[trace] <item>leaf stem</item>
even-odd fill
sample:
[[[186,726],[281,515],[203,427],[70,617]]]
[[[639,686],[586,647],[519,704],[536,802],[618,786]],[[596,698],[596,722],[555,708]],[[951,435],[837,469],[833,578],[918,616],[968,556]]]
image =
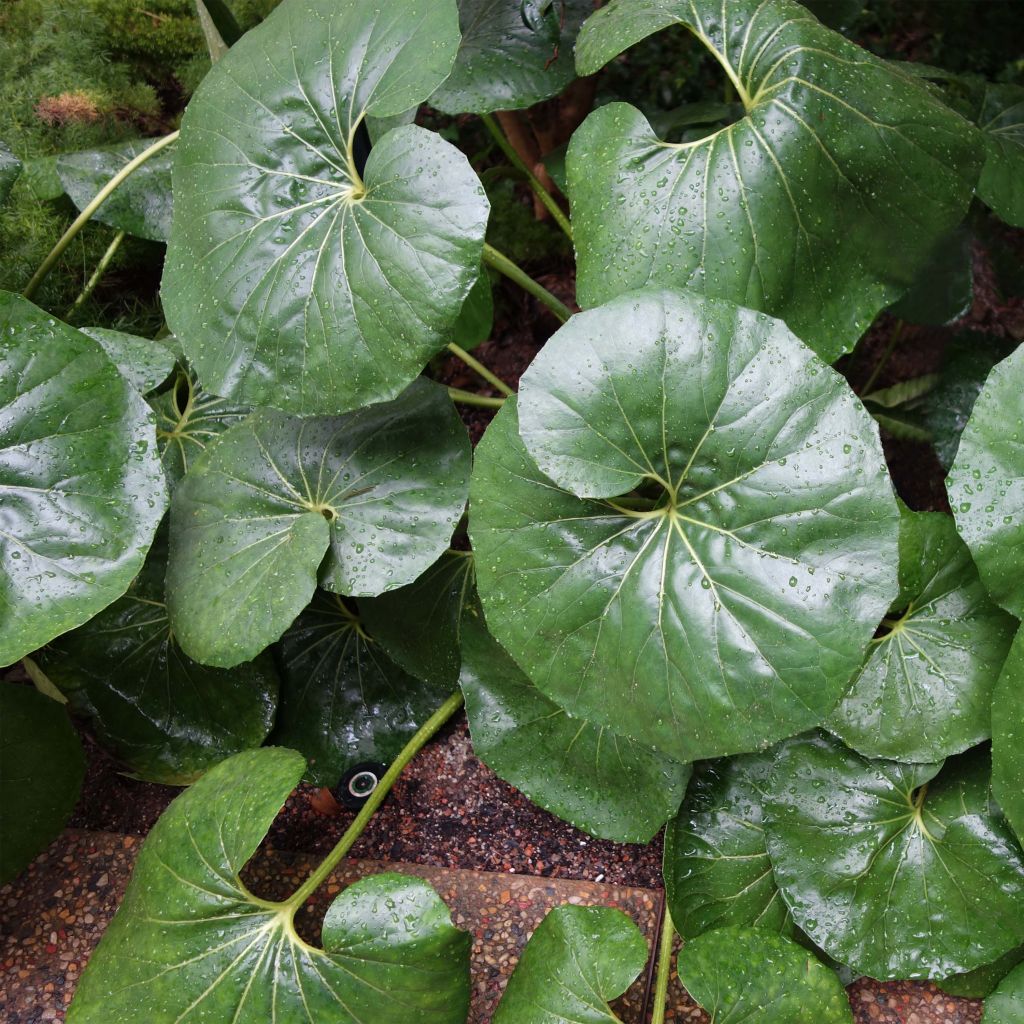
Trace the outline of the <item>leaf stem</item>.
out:
[[[653,1008],[650,1024],[664,1024],[668,990],[671,974],[671,958],[674,940],[676,932],[672,921],[670,912],[666,903],[664,908],[657,969]]]
[[[528,167],[519,154],[507,139],[498,124],[490,114],[482,114],[481,118],[484,124],[512,165],[524,175],[532,190],[551,215],[559,227],[571,241],[572,229],[568,219],[555,199]]]
[[[901,338],[905,322],[900,319],[891,334],[886,348],[860,392],[863,395],[869,394],[874,384],[883,370]]]
[[[126,236],[126,231],[120,230],[115,236],[98,263],[95,270],[63,318],[67,321],[75,312],[92,294]]]
[[[459,388],[448,387],[448,393],[452,400],[463,404],[487,408],[500,409],[504,403],[505,398],[492,397],[479,395]]]
[[[23,293],[24,297],[30,299],[63,253],[104,202],[132,173],[165,148],[178,139],[180,132],[175,131],[156,141],[131,160],[106,183],[86,206],[63,234],[27,285]]]
[[[446,722],[463,706],[463,696],[461,690],[456,690],[417,731],[405,746],[385,773],[349,827],[334,848],[293,895],[283,904],[294,909],[300,906],[315,893],[349,851],[359,837],[405,767]]]
[[[512,396],[515,392],[496,375],[468,352],[454,342],[447,345],[448,350],[474,371],[484,380],[505,396]]]
[[[486,242],[483,249],[483,258],[484,262],[517,284],[549,308],[562,323],[566,322],[572,314],[568,308],[550,292],[523,271],[511,260]]]

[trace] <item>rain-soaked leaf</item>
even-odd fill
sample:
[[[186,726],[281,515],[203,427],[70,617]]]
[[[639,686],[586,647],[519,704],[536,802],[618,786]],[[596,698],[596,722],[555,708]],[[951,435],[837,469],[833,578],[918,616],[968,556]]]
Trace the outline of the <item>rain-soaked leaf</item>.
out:
[[[31,687],[0,680],[0,856],[0,885],[7,883],[21,872],[61,832],[77,800],[85,772],[85,760],[79,740],[63,705]]]
[[[142,394],[146,394],[165,382],[175,367],[175,356],[172,350],[161,342],[110,329],[98,327],[85,327],[80,330],[99,344],[130,383]]]
[[[959,532],[970,548],[983,582],[996,601],[1019,618],[1024,616],[1024,402],[1024,346],[993,368],[973,408],[946,482],[949,499]]]
[[[531,937],[509,980],[493,1020],[493,1024],[609,1024],[619,1021],[607,1004],[626,991],[646,964],[648,952],[644,937],[634,922],[622,911],[608,907],[564,905],[550,911]]]
[[[206,393],[190,371],[183,369],[177,374],[173,387],[149,400],[156,416],[157,438],[161,460],[167,478],[172,487],[178,483],[201,453],[225,431],[247,417],[253,409]]]
[[[1007,974],[1015,967],[1024,960],[1024,945],[1011,951],[992,963],[966,973],[954,975],[934,982],[945,993],[964,998],[983,999],[990,995]]]
[[[166,505],[166,489],[157,457],[154,428],[145,403],[95,341],[62,323],[19,296],[0,291],[0,625],[0,666],[8,665],[71,628],[80,625],[122,595],[141,566]]]
[[[453,689],[458,680],[461,663],[461,639],[463,615],[467,607],[476,603],[473,557],[470,552],[448,550],[413,583],[361,603],[360,612],[368,630],[393,660],[408,672],[428,682],[445,684]]]
[[[575,52],[578,72],[589,75],[636,42],[670,25],[684,25],[712,52],[746,109],[745,117],[692,143],[663,143],[640,111],[626,103],[612,103],[595,110],[572,138],[567,163],[581,305],[588,307],[651,282],[669,286],[688,286],[779,316],[827,362],[849,350],[881,309],[900,298],[926,264],[935,244],[961,222],[982,162],[976,129],[930,93],[925,85],[821,25],[806,9],[789,0],[659,0],[647,4],[614,0],[584,23]]]
[[[483,622],[470,614],[464,626],[462,684],[475,754],[503,779],[524,793],[532,802],[597,837],[618,842],[646,843],[678,808],[692,769],[606,728],[568,717],[560,708],[537,690],[485,629]]]
[[[469,936],[453,926],[447,907],[427,882],[391,873],[365,878],[341,892],[329,908],[322,927],[323,950],[307,944],[294,932],[294,905],[256,899],[238,878],[305,768],[301,754],[278,747],[240,753],[214,768],[172,803],[146,838],[123,901],[83,973],[67,1016],[67,1024],[134,1024],[152,1022],[259,1024],[300,1021],[310,1024],[465,1024],[469,1001]]]
[[[207,390],[238,402],[271,406],[302,414],[335,414],[396,397],[445,344],[479,270],[489,206],[481,184],[464,156],[435,133],[413,125],[395,128],[376,141],[363,167],[356,155],[364,118],[404,114],[432,93],[450,71],[459,41],[456,0],[284,0],[266,20],[236,43],[203,80],[184,115],[174,171],[175,213],[162,289],[167,318]]]
[[[491,281],[486,268],[481,268],[480,274],[468,295],[456,321],[452,328],[452,341],[464,349],[470,350],[489,338],[493,326],[494,308],[493,295]]]
[[[833,958],[877,979],[943,977],[987,964],[1024,942],[1024,855],[1007,824],[989,802],[990,763],[982,747],[941,764],[908,764],[864,758],[824,735],[788,740],[781,748],[765,795],[768,847],[777,883],[798,925]]]
[[[317,785],[335,786],[347,770],[363,761],[389,764],[449,694],[455,685],[436,680],[423,681],[410,675],[395,663],[367,629],[360,604],[344,602],[338,595],[319,591],[311,604],[286,631],[275,650],[282,677],[281,703],[273,742],[300,750],[309,762],[306,778]]]
[[[1024,626],[1015,638],[995,689],[992,702],[992,723],[993,793],[1020,840],[1024,843]]]
[[[1024,965],[1020,965],[1004,978],[994,992],[985,1000],[983,1024],[1019,1024],[1024,1018]]]
[[[845,990],[836,973],[818,961],[814,955],[789,939],[762,929],[727,927],[707,932],[686,942],[677,958],[679,980],[693,999],[710,1014],[714,1024],[738,1024],[755,1021],[759,1024],[853,1024],[853,1016]]]
[[[973,561],[950,516],[935,512],[913,512],[901,509],[900,544],[900,596],[882,623],[862,666],[850,684],[848,692],[826,720],[829,728],[863,756],[920,762],[940,760],[990,738],[993,690],[1017,627],[1016,620],[994,604],[982,584]]]
[[[523,377],[518,410],[509,400],[477,448],[470,517],[480,595],[491,630],[539,689],[574,716],[615,729],[684,762],[760,748],[820,722],[836,702],[896,592],[897,511],[875,426],[845,383],[779,322],[720,300],[652,290],[618,298],[605,306],[576,316],[551,339]]]
[[[971,308],[973,297],[972,235],[966,224],[961,224],[952,233],[936,242],[927,261],[906,293],[890,310],[895,317],[915,324],[944,325],[966,314]]]
[[[262,409],[224,433],[218,443],[200,456],[174,493],[167,595],[173,629],[184,651],[201,663],[229,667],[250,659],[279,637],[311,599],[318,579],[326,589],[355,596],[373,596],[413,581],[444,552],[465,506],[470,462],[469,439],[445,389],[421,378],[397,399],[339,417],[297,417]]]
[[[80,628],[59,638],[36,656],[40,666],[65,695],[74,711],[88,716],[103,745],[137,777],[164,784],[186,785],[229,755],[262,744],[273,724],[278,692],[277,674],[269,654],[230,670],[201,666],[184,655],[171,632],[164,596],[167,545],[158,537],[143,569],[126,595]]]
[[[9,195],[14,183],[22,171],[22,164],[4,142],[0,141],[0,206],[4,203]]]
[[[91,218],[137,237],[165,243],[170,236],[172,215],[171,169],[175,159],[173,144],[150,158],[136,170],[107,198]],[[153,144],[153,139],[139,139],[100,149],[62,154],[56,160],[56,171],[64,190],[79,210],[84,209],[105,185],[132,160]]]
[[[997,84],[987,82],[977,122],[983,133],[985,148],[985,161],[977,188],[978,196],[1004,221],[1018,227],[1024,227],[1024,86],[1003,83]]]
[[[529,107],[562,91],[576,76],[573,59],[573,46],[580,24],[593,10],[593,0],[554,0],[536,20],[525,17],[517,0],[458,0],[459,17],[462,39],[452,73],[430,99],[431,105],[448,114],[473,113],[481,114]]]
[[[666,898],[676,930],[687,940],[712,929],[735,926],[758,928],[790,935],[795,931],[790,914],[777,888],[767,850],[763,821],[763,788],[775,761],[771,751],[697,764],[682,809],[666,829],[663,864]]]

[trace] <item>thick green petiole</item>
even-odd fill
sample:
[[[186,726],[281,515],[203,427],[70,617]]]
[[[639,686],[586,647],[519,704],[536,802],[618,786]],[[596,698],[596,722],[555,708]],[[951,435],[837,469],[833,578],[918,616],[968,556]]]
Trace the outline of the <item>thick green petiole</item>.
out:
[[[671,961],[674,939],[676,933],[667,904],[664,908],[664,914],[659,949],[656,980],[651,1024],[664,1024],[666,1009],[669,982],[671,977]]]
[[[448,393],[453,401],[463,404],[487,408],[500,409],[504,403],[505,397],[497,397],[483,396],[458,388],[448,387]]]
[[[484,262],[517,284],[544,304],[564,324],[573,314],[559,299],[519,268],[514,262],[490,245],[485,242],[483,254]]]
[[[468,352],[455,343],[449,343],[447,347],[450,352],[458,358],[494,388],[506,396],[512,396],[515,392],[497,376]]]

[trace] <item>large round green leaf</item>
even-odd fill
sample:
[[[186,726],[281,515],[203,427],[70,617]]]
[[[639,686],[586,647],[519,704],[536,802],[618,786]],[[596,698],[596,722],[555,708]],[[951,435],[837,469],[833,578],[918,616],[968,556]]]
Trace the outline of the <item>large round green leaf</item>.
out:
[[[885,620],[848,692],[827,719],[828,727],[862,755],[909,761],[937,761],[984,741],[991,735],[992,693],[1018,624],[992,601],[980,580],[969,551],[958,535],[952,518],[943,513],[902,510],[900,532],[900,570],[901,596]]]
[[[1021,965],[1009,974],[1000,984],[993,994],[986,999],[982,1024],[1019,1024],[1024,1018],[1024,965]]]
[[[685,943],[678,957],[678,978],[694,1000],[711,1015],[714,1024],[735,1024],[756,1020],[758,1024],[853,1024],[853,1017],[846,993],[837,975],[806,950],[788,939],[760,929],[728,927],[708,932]]]
[[[526,108],[563,90],[576,76],[573,60],[573,46],[580,24],[593,10],[593,0],[553,0],[536,20],[524,15],[526,4],[515,0],[458,0],[462,39],[452,72],[430,99],[431,105],[448,114],[480,113]]]
[[[389,764],[454,688],[440,680],[421,681],[402,670],[367,631],[358,607],[349,607],[338,595],[320,592],[284,635],[275,651],[282,676],[281,703],[273,741],[300,750],[308,760],[307,779],[318,785],[334,786],[349,768],[366,761]]]
[[[768,752],[697,764],[681,811],[666,829],[663,862],[666,899],[677,931],[687,940],[712,929],[733,926],[749,926],[791,935],[794,930],[790,914],[776,886],[765,839],[762,808],[763,790],[774,763],[774,755]]]
[[[466,158],[437,135],[412,125],[395,128],[376,142],[363,169],[353,156],[356,133],[365,117],[400,114],[427,98],[449,73],[459,40],[455,0],[285,0],[262,24],[245,35],[211,70],[186,110],[174,173],[175,214],[163,285],[166,316],[206,389],[237,401],[303,413],[334,414],[395,397],[444,346],[479,270],[489,203]]]
[[[100,327],[84,327],[80,331],[97,342],[133,386],[142,394],[152,391],[167,380],[175,366],[175,356],[172,350],[162,342],[141,337],[124,332]]]
[[[392,873],[369,877],[344,890],[329,908],[323,927],[324,950],[307,944],[294,932],[295,905],[257,900],[237,878],[305,769],[302,757],[294,751],[269,748],[240,754],[215,767],[170,806],[147,837],[123,901],[84,971],[67,1016],[68,1024],[137,1024],[141,1015],[149,1022],[264,1024],[273,1021],[312,1024],[465,1024],[469,1000],[469,936],[453,926],[446,906],[428,883]]]
[[[996,686],[992,702],[992,723],[993,792],[1018,837],[1024,842],[1024,627],[1016,635]]]
[[[690,286],[779,316],[828,362],[850,349],[880,310],[904,294],[938,242],[965,214],[982,161],[976,129],[940,102],[921,83],[821,25],[807,10],[791,0],[663,0],[646,4],[616,0],[592,15],[581,30],[576,51],[577,70],[589,75],[638,40],[671,25],[684,25],[712,52],[747,110],[743,118],[695,142],[668,144],[658,138],[641,112],[626,103],[612,103],[593,112],[572,138],[567,165],[581,305],[592,306],[650,282]]]
[[[311,599],[318,579],[328,589],[356,596],[375,595],[415,580],[445,549],[465,506],[470,460],[469,440],[444,388],[420,379],[398,399],[340,417],[299,418],[264,409],[224,433],[216,445],[201,455],[174,493],[167,599],[174,631],[185,652],[202,663],[229,667],[250,659],[279,637]]]
[[[278,678],[269,654],[229,671],[196,664],[180,650],[171,631],[164,599],[166,546],[158,540],[151,550],[145,566],[126,595],[77,630],[63,636],[37,655],[39,665],[68,699],[73,709],[88,716],[102,743],[139,778],[174,785],[187,785],[224,758],[262,743],[273,724],[278,692]]]
[[[145,403],[94,340],[57,321],[25,299],[0,291],[0,666],[9,664],[69,629],[80,625],[123,594],[142,565],[149,544],[166,507],[166,488],[158,461],[154,428]]]
[[[987,964],[1024,942],[1024,855],[1005,822],[989,803],[989,756],[981,747],[945,764],[908,764],[863,758],[829,737],[791,739],[781,747],[766,795],[768,847],[777,883],[798,925],[831,956],[854,969],[877,979],[943,977]]]
[[[1024,345],[994,367],[977,399],[962,435],[946,485],[959,532],[971,550],[984,583],[995,600],[1019,618],[1024,616],[1024,405],[1020,399],[1024,391]]]
[[[492,1024],[610,1024],[618,1021],[607,1004],[625,992],[645,966],[648,954],[646,941],[636,924],[620,910],[607,907],[563,905],[550,911],[531,937],[507,984]]]
[[[819,722],[837,701],[895,593],[897,510],[875,427],[846,384],[776,320],[690,293],[637,292],[575,317],[552,338],[522,379],[518,430],[516,407],[507,402],[477,450],[469,525],[477,557],[478,588],[492,631],[535,684],[569,713],[633,737],[683,762],[760,748]]]
[[[1003,220],[1018,227],[1024,227],[1024,87],[1011,84],[986,84],[977,121],[983,132],[985,148],[985,161],[977,188],[979,197]]]
[[[0,681],[0,857],[0,886],[17,875],[60,833],[77,800],[85,772],[85,758],[77,735],[62,704],[30,687]]]
[[[525,794],[531,801],[593,835],[618,842],[647,843],[678,807],[690,775],[690,768],[607,728],[572,718],[537,690],[485,629],[483,623],[469,615],[465,624],[461,686],[464,691],[474,753],[497,774]]]

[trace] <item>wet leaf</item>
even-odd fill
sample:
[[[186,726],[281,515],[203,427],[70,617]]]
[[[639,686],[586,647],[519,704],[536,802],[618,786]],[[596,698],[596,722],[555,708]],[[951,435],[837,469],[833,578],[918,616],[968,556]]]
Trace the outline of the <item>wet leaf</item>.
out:
[[[494,308],[491,280],[486,269],[481,267],[480,273],[467,298],[452,329],[452,341],[464,349],[470,350],[489,338],[493,326]]]
[[[789,939],[761,929],[730,927],[707,932],[685,943],[678,957],[679,980],[694,1000],[711,1015],[715,1024],[735,1024],[756,1020],[758,1024],[853,1024],[853,1018],[846,992],[836,973],[819,962],[813,955]]]
[[[982,162],[976,129],[935,98],[922,83],[829,30],[792,0],[673,0],[632,6],[619,0],[600,9],[582,27],[576,50],[577,71],[589,75],[634,43],[670,25],[683,24],[712,52],[747,110],[744,118],[695,142],[668,145],[655,134],[641,112],[628,104],[612,103],[595,110],[572,138],[567,163],[581,304],[587,308],[648,283],[691,287],[779,316],[828,363],[852,347],[878,312],[903,294],[927,262],[935,244],[962,221]]]
[[[17,159],[9,148],[4,142],[0,141],[0,205],[6,202],[14,183],[20,175],[22,168],[21,161]]]
[[[8,665],[71,628],[80,625],[123,594],[140,568],[166,505],[166,488],[157,458],[154,428],[146,405],[95,341],[62,323],[19,296],[0,291],[0,503],[4,508],[0,532],[0,665]]]
[[[983,999],[990,995],[1006,975],[1018,964],[1024,961],[1024,946],[1020,946],[992,963],[963,974],[957,974],[935,982],[940,989],[948,994],[964,998]]]
[[[955,320],[969,312],[973,299],[973,278],[972,235],[966,224],[961,224],[952,233],[936,242],[930,255],[906,294],[890,308],[894,316],[914,324],[943,325]]]
[[[1018,837],[1024,843],[1024,627],[1016,635],[993,695],[992,706],[992,722],[993,793]]]
[[[173,145],[149,159],[128,177],[103,203],[91,218],[137,237],[164,243],[170,237],[172,213],[171,169],[175,158]],[[56,160],[56,171],[64,190],[79,210],[84,209],[104,186],[133,159],[153,144],[154,139],[139,139],[100,149],[62,154]]]
[[[469,519],[481,598],[491,630],[540,690],[575,717],[613,728],[682,762],[753,750],[818,723],[834,705],[895,594],[896,508],[875,427],[846,384],[775,320],[694,293],[637,292],[575,317],[550,340],[522,379],[518,411],[508,401],[478,446]]]
[[[64,635],[37,655],[40,666],[64,693],[74,711],[88,716],[99,739],[137,778],[172,785],[186,785],[229,755],[262,744],[273,724],[278,692],[277,674],[269,654],[229,671],[199,665],[183,654],[171,632],[164,597],[166,543],[158,537],[141,572],[126,595],[77,630]]]
[[[0,886],[13,879],[61,832],[76,803],[85,774],[85,760],[79,740],[63,705],[30,687],[3,681],[0,685],[0,836]]]
[[[292,750],[267,748],[239,754],[217,766],[173,802],[147,837],[123,901],[84,972],[67,1015],[68,1024],[135,1024],[139,1021],[230,1021],[240,1024],[301,1020],[314,1024],[392,1024],[400,1020],[428,1024],[464,1024],[469,1002],[469,935],[453,927],[448,909],[427,882],[390,873],[365,878],[343,891],[332,903],[323,925],[324,950],[304,943],[294,931],[294,906],[256,899],[237,878],[305,769],[302,757]]]
[[[535,22],[523,16],[518,3],[507,0],[458,0],[459,17],[462,39],[452,72],[430,99],[431,105],[448,114],[488,113],[529,107],[562,91],[576,76],[573,60],[573,47],[580,24],[593,9],[592,0],[555,0]]]
[[[985,161],[977,188],[978,196],[1004,221],[1018,227],[1024,227],[1024,87],[1005,83],[986,83],[977,123],[983,132],[985,148]]]
[[[339,417],[297,418],[263,409],[224,433],[216,445],[200,456],[174,493],[167,598],[173,629],[184,651],[200,662],[227,668],[250,659],[279,637],[311,599],[318,579],[325,588],[354,596],[372,596],[414,581],[446,548],[465,506],[470,462],[469,438],[443,387],[420,379],[398,399]]]
[[[335,786],[347,770],[362,762],[390,763],[455,687],[438,680],[421,681],[402,670],[368,631],[358,603],[347,604],[338,595],[319,591],[311,604],[286,631],[275,651],[282,675],[281,703],[274,742],[300,750],[309,762],[306,778],[318,786]]]
[[[110,329],[98,327],[83,327],[81,332],[96,341],[135,389],[145,395],[165,382],[175,367],[175,356],[172,350],[161,342]]]
[[[1024,964],[1014,969],[999,985],[992,995],[985,1000],[983,1024],[1018,1024],[1024,1017]]]
[[[827,720],[828,727],[863,756],[922,762],[937,761],[982,742],[991,736],[993,690],[1018,624],[993,603],[982,584],[969,551],[958,536],[952,517],[940,512],[912,512],[904,507],[900,518],[900,596],[881,625],[863,665],[850,684],[849,690]]]
[[[479,618],[470,614],[466,621],[461,684],[465,697],[474,751],[485,764],[539,806],[599,838],[620,842],[647,843],[677,809],[685,791],[691,769],[608,729],[570,717],[536,689],[490,635]]]
[[[481,184],[464,156],[436,134],[411,124],[394,129],[376,141],[363,168],[354,154],[365,118],[402,114],[429,96],[449,72],[459,41],[455,0],[408,0],[376,5],[357,0],[285,0],[266,20],[236,43],[205,78],[186,110],[174,173],[176,208],[162,291],[168,321],[207,390],[240,403],[270,406],[301,414],[335,414],[396,397],[445,344],[478,272],[489,206]]]
[[[947,489],[957,528],[970,549],[984,583],[995,600],[1019,618],[1024,616],[1024,405],[1020,402],[1024,389],[1024,348],[1019,348],[992,370],[973,408],[947,479]]]
[[[507,985],[492,1024],[608,1024],[619,1021],[607,1004],[626,991],[645,966],[648,954],[647,945],[639,929],[629,917],[619,910],[607,907],[563,905],[550,911],[531,937]]]
[[[763,821],[763,790],[775,760],[770,751],[697,764],[681,811],[666,828],[663,864],[666,898],[676,930],[687,940],[719,927],[746,926],[792,935],[795,930],[788,910],[777,888],[767,850]]]
[[[777,883],[798,925],[831,956],[857,971],[878,979],[943,977],[985,965],[1024,942],[1024,856],[1011,831],[989,801],[990,763],[983,747],[942,764],[908,764],[863,758],[831,738],[819,736],[793,739],[782,745],[765,797],[768,847]]]

